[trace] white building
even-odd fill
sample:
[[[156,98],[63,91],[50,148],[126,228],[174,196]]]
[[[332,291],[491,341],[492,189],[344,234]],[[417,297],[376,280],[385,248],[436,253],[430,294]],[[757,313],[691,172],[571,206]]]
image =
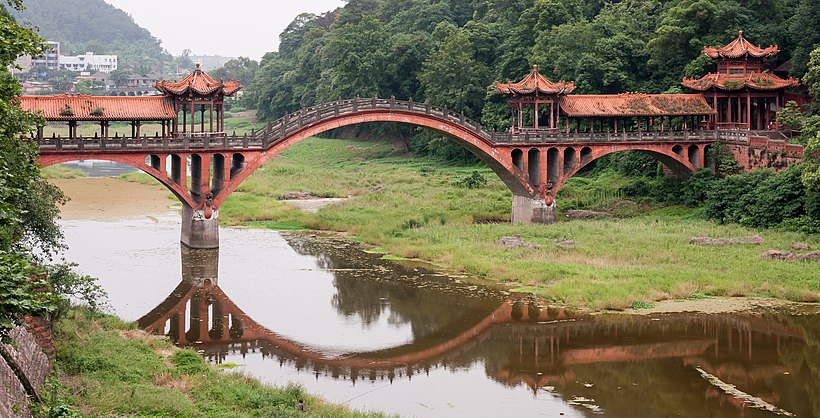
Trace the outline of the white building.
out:
[[[96,55],[92,52],[87,52],[83,55],[73,56],[69,56],[59,55],[59,68],[77,72],[110,72],[117,69],[117,55]]]

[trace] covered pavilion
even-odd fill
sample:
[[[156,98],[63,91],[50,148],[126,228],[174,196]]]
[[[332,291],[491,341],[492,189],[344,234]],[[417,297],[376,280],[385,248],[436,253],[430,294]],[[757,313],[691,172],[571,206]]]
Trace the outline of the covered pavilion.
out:
[[[704,54],[717,62],[717,72],[708,74],[699,79],[683,78],[682,85],[707,97],[716,112],[710,123],[718,129],[745,129],[758,130],[771,129],[776,119],[776,113],[784,106],[784,97],[787,89],[799,86],[799,80],[791,78],[784,79],[767,70],[765,61],[775,56],[780,48],[776,45],[764,48],[750,43],[740,30],[737,38],[723,47],[704,47]]]

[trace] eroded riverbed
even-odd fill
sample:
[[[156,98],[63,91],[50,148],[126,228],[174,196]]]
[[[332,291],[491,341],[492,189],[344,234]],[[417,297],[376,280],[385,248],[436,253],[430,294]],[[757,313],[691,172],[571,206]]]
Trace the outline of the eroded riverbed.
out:
[[[85,217],[81,211],[62,222],[70,248],[65,257],[80,264],[83,271],[101,278],[117,314],[152,332],[165,333],[179,344],[195,347],[215,363],[235,363],[237,370],[274,384],[300,383],[309,391],[341,404],[410,416],[635,416],[772,416],[774,412],[820,417],[820,325],[815,308],[789,312],[766,310],[744,314],[585,315],[563,309],[545,307],[528,298],[477,285],[416,266],[396,264],[363,252],[357,245],[338,238],[249,229],[222,229],[220,251],[181,251],[179,244],[179,215],[166,208],[170,201],[160,192],[159,212],[147,216],[138,210],[123,210],[108,218],[92,208]],[[122,191],[147,199],[128,183],[122,183]],[[81,186],[76,191],[75,203],[83,200]],[[733,384],[746,398],[726,388]]]

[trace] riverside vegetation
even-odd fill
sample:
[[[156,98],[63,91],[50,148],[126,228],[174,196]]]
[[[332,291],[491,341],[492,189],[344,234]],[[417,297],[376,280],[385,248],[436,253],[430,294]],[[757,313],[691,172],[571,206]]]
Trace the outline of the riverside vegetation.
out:
[[[133,416],[178,417],[183,416],[234,417],[272,416],[281,417],[304,415],[294,409],[298,399],[305,400],[307,416],[360,417],[383,416],[379,414],[351,411],[341,406],[330,404],[308,394],[296,385],[279,388],[270,387],[240,374],[221,370],[209,364],[195,351],[177,348],[167,339],[147,334],[137,329],[135,323],[126,323],[113,316],[93,314],[83,308],[72,308],[55,323],[57,362],[61,385],[54,385],[51,392],[44,395],[47,404],[40,411],[43,416],[74,416],[65,412],[68,402],[86,417]]]

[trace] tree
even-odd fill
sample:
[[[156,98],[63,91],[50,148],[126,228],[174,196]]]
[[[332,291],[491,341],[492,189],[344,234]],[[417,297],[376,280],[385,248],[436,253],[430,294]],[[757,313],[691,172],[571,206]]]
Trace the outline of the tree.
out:
[[[817,48],[810,53],[810,59],[808,63],[807,71],[803,80],[805,84],[809,86],[811,95],[813,96],[816,101],[820,101],[820,47]]]
[[[49,303],[54,300],[49,292],[36,293],[42,283],[30,283],[31,278],[37,271],[32,262],[35,258],[43,259],[53,254],[60,246],[62,235],[55,221],[58,212],[57,204],[64,201],[61,191],[41,178],[36,162],[38,149],[36,142],[20,139],[24,135],[30,133],[37,120],[35,116],[22,110],[17,104],[21,85],[6,71],[0,73],[0,302],[0,339],[6,341],[10,327],[18,323],[24,315],[45,313],[54,307]],[[23,54],[38,56],[44,52],[44,42],[33,30],[19,25],[11,16],[7,7],[17,11],[22,10],[22,0],[1,0],[0,5],[0,61],[0,66],[4,68],[12,64],[17,57]]]
[[[802,114],[798,105],[795,101],[789,101],[784,106],[776,115],[776,119],[779,127],[798,131],[802,129],[804,122],[803,114]]]
[[[322,50],[322,71],[319,84],[324,86],[316,92],[318,101],[325,102],[340,98],[361,97],[373,97],[386,94],[385,87],[388,51],[390,50],[389,37],[382,23],[372,17],[366,16],[357,24],[348,24],[332,31],[328,43]]]
[[[462,112],[471,117],[477,117],[481,111],[485,94],[485,87],[490,84],[489,69],[484,65],[476,61],[473,49],[473,45],[465,31],[456,30],[443,39],[423,64],[419,78],[426,101],[434,105],[448,108],[452,111]]]
[[[121,87],[126,85],[131,75],[130,73],[124,70],[118,70],[114,70],[110,72],[110,77],[116,87]]]

